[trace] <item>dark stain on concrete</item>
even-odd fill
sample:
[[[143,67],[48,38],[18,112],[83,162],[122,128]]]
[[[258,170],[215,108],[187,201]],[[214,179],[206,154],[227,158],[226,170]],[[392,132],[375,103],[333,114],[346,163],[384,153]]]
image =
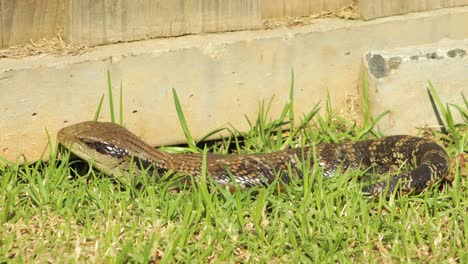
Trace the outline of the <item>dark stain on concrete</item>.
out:
[[[441,56],[436,53],[437,52],[434,52],[430,53],[426,53],[425,56],[427,59],[443,59],[444,57],[445,56]]]
[[[366,57],[368,61],[368,64],[370,72],[374,77],[378,79],[382,78],[386,76],[389,70],[386,64],[386,62],[382,55],[378,54],[367,54]]]
[[[466,51],[462,49],[456,48],[458,49],[454,49],[447,52],[447,56],[451,58],[459,57],[462,58],[466,55]]]

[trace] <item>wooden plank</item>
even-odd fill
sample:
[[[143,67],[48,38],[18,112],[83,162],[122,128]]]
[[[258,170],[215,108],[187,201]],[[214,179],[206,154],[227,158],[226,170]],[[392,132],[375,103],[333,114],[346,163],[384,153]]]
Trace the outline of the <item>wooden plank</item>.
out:
[[[324,0],[309,0],[310,4],[309,10],[310,14],[314,14],[322,12],[331,11],[339,9],[349,5],[353,3],[355,1],[351,0],[334,0],[330,1]]]
[[[353,0],[261,0],[261,6],[262,18],[267,19],[274,18],[289,17],[308,16],[313,14],[317,14],[322,12],[335,10],[344,7],[353,3]]]
[[[309,11],[310,1],[306,0],[285,0],[284,7],[286,17],[287,16],[291,17],[306,16],[310,14]]]
[[[64,20],[63,4],[63,0],[0,0],[0,48],[3,48],[15,45],[50,37],[56,35]]]
[[[157,37],[176,36],[187,34],[252,29],[258,28],[262,25],[259,0],[238,0],[234,1],[228,0],[81,0],[69,2],[67,8],[70,14],[70,19],[65,28],[65,37],[73,43],[91,45],[110,43],[120,41],[130,41]]]
[[[263,19],[278,18],[284,17],[285,15],[285,0],[261,0],[261,14]]]
[[[451,7],[464,6],[468,6],[468,0],[358,0],[358,6],[361,16],[364,20],[368,20],[376,18],[401,14],[412,12],[424,11],[437,9]]]

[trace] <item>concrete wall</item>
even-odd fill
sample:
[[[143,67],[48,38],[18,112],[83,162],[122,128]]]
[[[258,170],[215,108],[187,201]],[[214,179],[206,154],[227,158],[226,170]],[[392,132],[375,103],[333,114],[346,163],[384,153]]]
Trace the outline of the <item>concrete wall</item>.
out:
[[[20,60],[0,59],[0,155],[14,161],[19,154],[23,153],[31,160],[37,159],[47,143],[46,128],[53,140],[57,131],[68,124],[92,119],[100,96],[106,93],[106,73],[109,68],[115,84],[122,81],[124,88],[125,118],[127,127],[153,145],[170,144],[183,141],[184,137],[177,119],[171,92],[171,88],[176,88],[194,137],[199,138],[211,130],[229,123],[242,130],[248,127],[243,114],[254,117],[260,100],[267,100],[274,95],[272,115],[277,116],[288,97],[291,67],[296,71],[296,109],[298,114],[310,110],[315,103],[325,100],[328,88],[331,94],[333,106],[338,109],[346,105],[350,96],[357,96],[362,54],[372,50],[435,42],[443,38],[463,39],[468,37],[468,27],[459,27],[468,24],[468,8],[457,8],[374,20],[369,22],[332,19],[320,20],[311,25],[288,29],[237,32],[199,36],[188,36],[170,39],[160,39],[98,47],[84,55],[55,58],[51,56],[31,57]],[[106,110],[100,120],[109,120]]]

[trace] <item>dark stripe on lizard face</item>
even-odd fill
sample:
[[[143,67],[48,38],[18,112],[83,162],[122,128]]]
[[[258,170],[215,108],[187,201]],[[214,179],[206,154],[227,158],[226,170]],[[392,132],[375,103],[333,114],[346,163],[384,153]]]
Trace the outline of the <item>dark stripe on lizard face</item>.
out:
[[[82,142],[86,144],[88,147],[93,149],[100,153],[105,155],[109,155],[116,158],[122,158],[126,156],[129,156],[129,152],[127,150],[119,148],[115,145],[100,141],[88,140],[82,140]]]

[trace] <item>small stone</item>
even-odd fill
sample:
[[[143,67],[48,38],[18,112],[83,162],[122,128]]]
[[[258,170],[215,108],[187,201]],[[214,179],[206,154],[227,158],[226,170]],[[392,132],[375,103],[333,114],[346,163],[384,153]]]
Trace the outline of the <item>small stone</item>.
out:
[[[388,61],[389,69],[393,70],[398,69],[398,68],[402,62],[402,58],[400,57],[391,57]]]

